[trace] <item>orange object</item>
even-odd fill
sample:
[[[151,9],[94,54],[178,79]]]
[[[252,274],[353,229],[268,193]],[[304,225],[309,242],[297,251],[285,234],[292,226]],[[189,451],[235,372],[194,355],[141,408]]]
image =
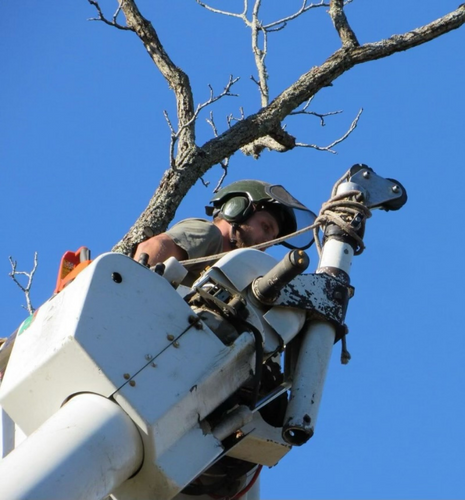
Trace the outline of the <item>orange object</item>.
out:
[[[90,250],[86,247],[82,245],[76,252],[66,251],[61,260],[54,294],[58,293],[67,285],[86,267],[93,261],[90,258]]]

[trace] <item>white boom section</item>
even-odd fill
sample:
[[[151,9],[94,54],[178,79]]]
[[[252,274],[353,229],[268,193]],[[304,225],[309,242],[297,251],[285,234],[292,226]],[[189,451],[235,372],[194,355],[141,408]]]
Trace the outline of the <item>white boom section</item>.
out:
[[[0,498],[11,500],[61,500],[70,498],[82,500],[100,500],[109,494],[129,477],[137,471],[143,461],[143,449],[141,437],[134,423],[118,405],[103,397],[92,394],[82,394],[74,397],[1,462]]]
[[[300,445],[309,439],[314,433],[328,367],[335,339],[335,327],[329,323],[323,321],[311,322],[307,328],[302,334],[302,341],[294,375],[294,382],[292,386],[292,393],[294,397],[290,399],[287,409],[287,416],[285,420],[288,428],[287,435],[289,442]]]
[[[336,330],[333,324],[326,321],[312,321],[300,335],[301,343],[291,393],[285,419],[286,426],[285,431],[288,442],[300,446],[313,436],[314,432],[333,346],[336,338]],[[325,268],[332,268],[343,272],[349,275],[354,254],[353,248],[349,244],[331,239],[324,244],[317,271],[323,273]]]
[[[99,498],[111,490],[113,498],[120,500],[146,499],[165,500],[172,498],[225,452],[222,443],[203,420],[249,379],[255,367],[255,338],[250,332],[244,332],[230,345],[226,345],[200,320],[167,280],[122,254],[102,254],[60,293],[49,300],[19,330],[0,390],[0,405],[28,438],[0,463],[3,488],[10,488],[1,498],[24,498],[35,500],[45,491],[54,490],[55,479],[67,466],[65,444],[58,439],[47,462],[52,471],[41,470],[44,486],[33,478],[23,488],[23,480],[30,472],[25,464],[35,468],[47,447],[48,430],[58,429],[66,420],[84,393],[94,393],[115,407],[121,415],[128,414],[142,438],[144,461],[136,475],[130,479],[136,460],[129,465],[120,464],[114,479],[105,461],[102,473],[94,474],[100,469],[87,456],[90,441],[106,440],[106,424],[100,430],[85,427],[82,439],[67,437],[72,466],[55,498]],[[290,449],[282,440],[266,438],[258,442],[278,450],[277,460]],[[90,466],[81,474],[71,471],[80,462]],[[122,441],[116,441],[116,446],[132,446],[122,432]],[[11,481],[7,480],[11,470],[17,468],[18,472]],[[86,485],[85,493],[75,485],[76,481]],[[253,258],[262,252],[250,251]],[[26,454],[29,460],[20,464]],[[135,456],[138,452],[130,451],[129,456]],[[113,428],[109,422],[110,435]]]
[[[198,280],[188,305],[174,289],[184,274],[177,262],[166,263],[166,279],[124,255],[111,253],[99,256],[63,290],[40,307],[18,330],[12,351],[3,350],[2,371],[7,367],[0,388],[0,455],[5,457],[0,462],[0,500],[98,500],[110,494],[113,500],[188,500],[187,491],[203,493],[197,500],[208,500],[209,487],[223,488],[209,482],[215,468],[230,460],[273,466],[295,445],[303,445],[313,434],[335,335],[343,334],[345,308],[350,297],[349,276],[354,250],[347,240],[328,231],[316,275],[326,273],[333,282],[311,279],[290,284],[283,302],[266,300],[251,286],[256,280],[286,270],[271,257],[253,248],[236,250],[223,257]],[[380,178],[362,164],[348,173],[363,186],[350,182],[339,184],[338,193],[361,190],[370,208],[399,209],[406,200],[406,194],[395,181]],[[258,391],[259,362],[278,355],[286,344],[290,350],[289,379],[268,392],[254,410],[249,398],[241,398],[241,392]],[[271,426],[261,409],[289,387],[293,383],[282,428]],[[258,500],[260,490],[250,467],[247,480],[241,468],[236,478],[246,488],[231,487],[244,500]],[[200,490],[194,480],[208,478]],[[239,396],[240,406],[236,406],[231,395]],[[342,286],[343,294],[332,285]]]

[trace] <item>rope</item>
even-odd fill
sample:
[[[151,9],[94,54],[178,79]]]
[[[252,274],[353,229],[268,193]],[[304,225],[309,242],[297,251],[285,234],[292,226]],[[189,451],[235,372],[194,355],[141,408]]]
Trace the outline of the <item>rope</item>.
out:
[[[295,236],[297,236],[311,230],[318,226],[314,224],[297,231],[282,237],[274,239],[264,243],[254,245],[246,248],[256,249],[260,249],[267,248],[274,245],[277,245]],[[191,259],[180,261],[181,264],[187,264],[192,265],[205,262],[209,262],[218,260],[229,253],[229,252],[224,252],[194,259]]]
[[[357,244],[357,248],[353,254],[360,255],[365,248],[363,241],[366,220],[371,217],[371,211],[362,203],[363,197],[361,191],[353,190],[337,195],[337,190],[340,184],[348,179],[348,172],[338,180],[333,188],[330,200],[324,203],[317,217],[312,225],[306,227],[282,237],[271,240],[265,243],[254,245],[247,248],[258,249],[262,249],[270,246],[279,244],[293,237],[303,234],[313,229],[315,242],[319,256],[321,257],[322,247],[319,236],[319,230],[324,231],[325,227],[330,223],[336,224],[343,231],[355,240]],[[191,265],[216,261],[230,252],[221,253],[199,258],[181,261],[181,264]],[[356,220],[356,217],[361,214],[361,220]]]
[[[354,252],[354,255],[360,255],[365,248],[363,238],[366,220],[371,217],[371,212],[362,202],[363,196],[361,192],[357,190],[351,190],[339,195],[335,195],[327,202],[323,204],[319,214],[314,224],[319,227],[325,227],[330,223],[336,224],[340,229],[354,239],[357,243],[357,247]],[[322,247],[318,235],[318,230],[314,229],[315,239],[319,255],[321,256]],[[356,218],[361,215],[360,219]]]

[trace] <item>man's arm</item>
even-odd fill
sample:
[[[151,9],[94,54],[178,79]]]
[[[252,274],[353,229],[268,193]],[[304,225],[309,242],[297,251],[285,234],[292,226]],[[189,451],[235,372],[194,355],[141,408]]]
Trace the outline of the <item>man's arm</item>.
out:
[[[165,233],[160,234],[152,237],[145,241],[140,243],[137,248],[134,256],[134,260],[138,261],[142,253],[146,253],[149,257],[148,262],[148,266],[153,266],[167,259],[172,256],[180,261],[185,260],[188,258],[187,252],[180,247]]]

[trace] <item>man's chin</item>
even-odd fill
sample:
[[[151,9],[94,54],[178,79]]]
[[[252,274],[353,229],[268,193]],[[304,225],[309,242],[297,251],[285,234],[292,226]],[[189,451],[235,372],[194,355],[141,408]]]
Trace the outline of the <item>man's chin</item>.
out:
[[[244,239],[238,236],[236,242],[236,248],[247,248],[254,245],[253,244],[253,243],[249,241],[246,240],[248,239]]]

